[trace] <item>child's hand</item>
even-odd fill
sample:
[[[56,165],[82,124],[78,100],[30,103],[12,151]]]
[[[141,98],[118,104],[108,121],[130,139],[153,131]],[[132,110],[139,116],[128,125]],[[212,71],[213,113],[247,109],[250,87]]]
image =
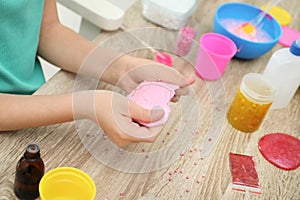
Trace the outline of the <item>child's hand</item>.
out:
[[[151,110],[147,110],[136,104],[120,94],[114,92],[102,90],[98,90],[96,91],[88,91],[76,93],[74,97],[74,116],[78,119],[89,119],[97,123],[109,137],[112,140],[119,146],[124,146],[131,143],[142,142],[154,142],[157,137],[159,132],[162,130],[163,126],[159,126],[151,128],[144,127],[134,122],[134,120],[148,122],[154,122],[160,120],[164,115],[163,109]]]
[[[145,80],[148,81],[161,81],[173,84],[181,87],[175,91],[175,96],[172,100],[177,101],[179,96],[189,94],[189,86],[195,82],[193,74],[189,76],[185,75],[185,76],[175,69],[171,67],[163,65],[157,62],[151,60],[140,58],[131,57],[131,60],[127,63],[129,63],[122,71],[120,75],[119,80],[116,84],[126,91],[130,92],[136,88],[139,84]]]

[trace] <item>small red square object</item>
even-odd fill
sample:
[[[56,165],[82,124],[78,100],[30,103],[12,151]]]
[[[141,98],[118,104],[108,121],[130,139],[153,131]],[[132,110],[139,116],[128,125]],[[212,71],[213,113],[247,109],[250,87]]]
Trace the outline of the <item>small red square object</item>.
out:
[[[259,188],[259,181],[257,172],[255,167],[255,163],[253,157],[251,156],[244,155],[232,153],[230,153],[230,162],[232,178],[232,183],[235,185],[245,186],[255,188]]]

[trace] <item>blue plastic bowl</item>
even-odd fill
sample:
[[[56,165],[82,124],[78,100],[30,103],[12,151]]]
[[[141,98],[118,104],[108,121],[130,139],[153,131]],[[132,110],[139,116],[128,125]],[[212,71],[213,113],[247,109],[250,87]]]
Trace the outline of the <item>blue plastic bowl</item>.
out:
[[[236,44],[238,51],[235,55],[235,57],[243,59],[252,59],[261,56],[266,53],[274,47],[278,41],[281,36],[282,32],[281,27],[275,18],[269,15],[263,19],[260,25],[262,26],[261,29],[267,32],[271,36],[272,40],[264,42],[256,42],[245,39],[232,33],[225,28],[221,22],[222,20],[227,19],[235,19],[239,20],[248,21],[256,17],[261,11],[258,7],[248,4],[236,2],[232,2],[230,3],[226,3],[221,5],[217,10],[215,14],[214,21],[214,32],[222,34],[228,37]]]

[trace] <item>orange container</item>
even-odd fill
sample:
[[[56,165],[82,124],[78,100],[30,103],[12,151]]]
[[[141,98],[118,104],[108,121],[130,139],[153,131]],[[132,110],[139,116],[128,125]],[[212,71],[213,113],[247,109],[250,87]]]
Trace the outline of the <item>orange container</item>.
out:
[[[243,132],[253,132],[257,130],[260,126],[272,103],[277,94],[277,89],[273,87],[269,81],[263,77],[263,75],[255,73],[250,73],[244,76],[240,87],[237,92],[235,97],[231,105],[227,114],[227,118],[230,124],[235,128]]]

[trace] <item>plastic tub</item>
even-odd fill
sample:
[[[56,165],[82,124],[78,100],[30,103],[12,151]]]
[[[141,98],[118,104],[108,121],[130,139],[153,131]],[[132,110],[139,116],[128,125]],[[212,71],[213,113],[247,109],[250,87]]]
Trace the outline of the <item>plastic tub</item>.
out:
[[[188,19],[194,12],[198,6],[200,0],[142,0],[143,8],[143,16],[150,21],[163,27],[178,30],[183,26],[185,25]]]
[[[266,32],[272,38],[269,40],[261,42],[257,42],[245,39],[231,32],[226,28],[222,22],[222,20],[227,19],[232,19],[248,21],[256,17],[262,10],[257,7],[253,6],[249,4],[234,2],[230,3],[226,3],[221,5],[217,10],[215,14],[214,21],[214,32],[222,34],[230,38],[236,44],[238,51],[234,57],[245,59],[252,59],[261,56],[271,50],[276,44],[281,36],[282,32],[281,27],[277,21],[270,15],[265,16],[261,23],[260,29]]]

